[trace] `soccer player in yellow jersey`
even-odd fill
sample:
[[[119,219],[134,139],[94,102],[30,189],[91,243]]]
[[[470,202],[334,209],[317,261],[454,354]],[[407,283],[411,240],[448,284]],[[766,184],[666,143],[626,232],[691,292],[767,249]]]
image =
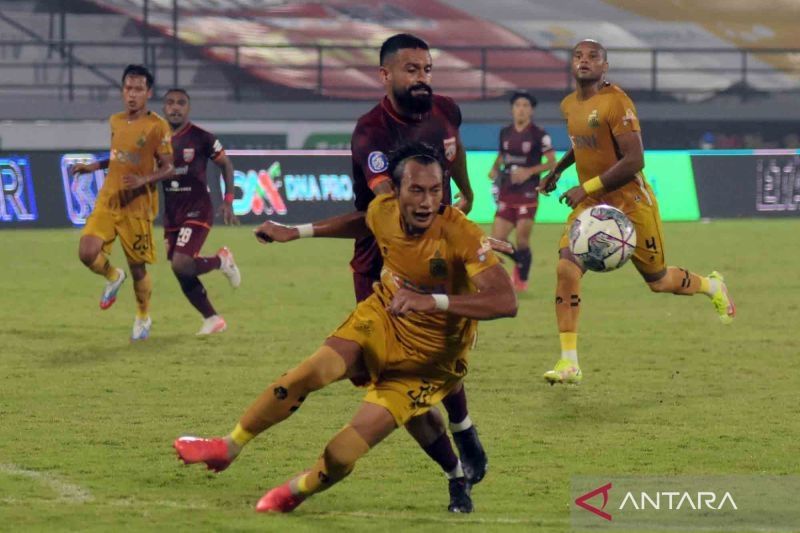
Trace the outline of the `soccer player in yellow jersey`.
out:
[[[319,460],[309,469],[266,493],[255,506],[259,512],[290,512],[309,496],[324,490],[346,477],[353,470],[356,461],[393,431],[419,417],[444,398],[467,373],[467,353],[475,340],[477,321],[516,315],[517,305],[512,283],[481,231],[456,208],[441,205],[443,191],[441,158],[431,146],[416,142],[405,147],[392,157],[388,171],[397,192],[379,195],[369,204],[368,210],[340,218],[337,227],[314,227],[315,235],[354,237],[372,231],[383,257],[382,277],[373,294],[358,304],[354,312],[331,335],[313,355],[274,381],[245,413],[231,434],[224,438],[206,439],[182,437],[173,444],[184,463],[203,463],[217,472],[227,467],[253,437],[288,418],[312,392],[338,380],[366,373],[370,382],[362,404],[350,422],[329,442]]]
[[[557,270],[556,311],[562,354],[554,369],[545,373],[543,378],[550,383],[578,383],[582,378],[577,355],[577,326],[580,307],[580,282],[584,272],[570,252],[567,232],[570,225],[581,211],[593,205],[608,204],[622,210],[636,227],[637,245],[632,261],[651,291],[684,295],[703,293],[710,297],[723,324],[731,322],[735,314],[735,308],[721,275],[714,271],[706,278],[681,268],[666,265],[661,223],[657,200],[643,174],[644,161],[639,122],[633,103],[623,90],[605,80],[608,65],[606,49],[596,40],[583,40],[573,48],[572,71],[578,88],[560,103],[572,146],[549,176],[540,183],[539,190],[552,193],[562,172],[575,163],[580,184],[566,191],[560,199],[573,208],[567,223],[567,230],[561,238]]]
[[[76,164],[71,171],[76,174],[108,168],[108,172],[97,198],[95,206],[82,232],[79,247],[79,259],[92,271],[106,278],[107,282],[100,301],[100,309],[107,309],[114,303],[118,291],[126,278],[125,270],[111,266],[108,258],[114,240],[118,237],[122,245],[133,279],[137,308],[131,340],[147,339],[152,322],[148,312],[152,283],[145,265],[154,263],[153,220],[158,212],[158,197],[156,182],[173,174],[171,130],[165,119],[147,109],[147,101],[152,95],[153,75],[142,65],[129,65],[124,71],[122,79],[122,95],[125,111],[110,116],[111,142],[110,159],[87,164]]]

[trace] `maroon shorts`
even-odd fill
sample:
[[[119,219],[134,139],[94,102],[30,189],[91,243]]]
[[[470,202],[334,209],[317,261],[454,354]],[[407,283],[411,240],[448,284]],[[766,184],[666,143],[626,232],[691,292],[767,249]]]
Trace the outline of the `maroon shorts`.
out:
[[[499,202],[495,217],[496,216],[515,224],[522,220],[533,220],[535,216],[538,205],[509,205],[503,202]]]
[[[167,250],[167,257],[170,262],[175,252],[194,257],[198,256],[207,237],[210,231],[210,226],[202,223],[192,222],[186,222],[178,228],[165,229],[165,238]]]

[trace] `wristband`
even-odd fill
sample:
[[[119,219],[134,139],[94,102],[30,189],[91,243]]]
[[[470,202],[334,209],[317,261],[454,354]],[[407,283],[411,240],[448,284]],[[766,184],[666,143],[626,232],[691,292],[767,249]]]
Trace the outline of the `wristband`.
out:
[[[442,311],[447,311],[449,307],[449,297],[445,294],[431,294],[435,301],[435,309]]]
[[[582,186],[587,195],[591,196],[599,192],[601,193],[604,192],[604,187],[602,182],[599,176],[590,179],[583,183]]]
[[[232,203],[234,199],[234,194],[232,193],[226,193],[223,198],[225,203],[229,204],[233,204]]]
[[[296,226],[298,230],[300,239],[301,238],[313,237],[314,233],[313,224],[309,223]]]

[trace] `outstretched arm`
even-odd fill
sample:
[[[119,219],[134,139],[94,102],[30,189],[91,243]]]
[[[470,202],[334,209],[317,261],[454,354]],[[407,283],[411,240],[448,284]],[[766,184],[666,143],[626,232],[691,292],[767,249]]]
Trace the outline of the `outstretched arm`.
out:
[[[355,239],[369,235],[369,230],[366,225],[365,212],[354,212],[325,219],[316,222],[292,226],[285,225],[271,221],[266,221],[254,230],[257,239],[262,243],[277,242],[288,242],[304,237],[350,238]]]
[[[516,316],[518,306],[516,296],[510,278],[502,265],[496,264],[470,278],[478,292],[467,294],[452,295],[436,294],[422,294],[404,288],[399,290],[394,296],[389,308],[390,313],[401,315],[414,311],[422,313],[444,312],[472,319],[485,320]]]
[[[562,173],[568,168],[575,163],[574,149],[570,148],[570,150],[565,154],[548,175],[541,180],[537,190],[542,193],[547,194],[555,190]]]

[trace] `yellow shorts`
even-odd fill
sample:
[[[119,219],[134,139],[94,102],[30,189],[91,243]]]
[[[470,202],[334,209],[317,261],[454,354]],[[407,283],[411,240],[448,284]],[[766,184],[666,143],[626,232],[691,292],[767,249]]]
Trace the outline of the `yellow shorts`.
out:
[[[559,244],[560,249],[569,247],[569,228],[577,216],[588,207],[603,203],[607,203],[623,211],[635,226],[637,241],[637,246],[631,259],[639,272],[645,275],[656,274],[662,271],[666,268],[662,225],[657,202],[655,196],[651,194],[650,202],[642,200],[638,202],[625,202],[620,205],[613,204],[602,199],[588,199],[577,206],[569,216]]]
[[[399,428],[411,418],[423,414],[447,396],[466,374],[467,367],[464,352],[456,361],[454,367],[459,369],[460,375],[442,370],[433,364],[431,358],[403,346],[395,334],[388,314],[378,296],[374,294],[359,304],[343,324],[333,332],[331,336],[355,342],[361,346],[364,359],[371,378],[364,401],[385,407],[394,417]]]
[[[153,225],[151,220],[133,217],[123,212],[101,208],[96,208],[89,217],[81,235],[91,235],[102,239],[104,244],[102,250],[106,255],[110,254],[114,240],[118,237],[121,243],[128,262],[132,264],[155,263],[155,254],[153,236]]]

